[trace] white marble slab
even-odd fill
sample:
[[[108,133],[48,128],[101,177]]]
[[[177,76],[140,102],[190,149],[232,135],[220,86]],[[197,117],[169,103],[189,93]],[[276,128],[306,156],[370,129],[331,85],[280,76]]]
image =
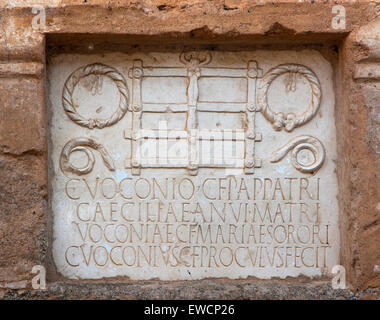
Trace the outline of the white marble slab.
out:
[[[334,116],[333,68],[316,50],[287,51],[148,53],[89,55],[62,54],[51,59],[48,70],[50,109],[50,157],[51,207],[54,223],[53,257],[58,272],[71,279],[97,279],[106,277],[125,276],[136,280],[157,278],[164,280],[193,279],[224,277],[234,279],[254,276],[262,279],[304,275],[312,277],[324,274],[339,262],[338,187],[336,172],[336,134]]]

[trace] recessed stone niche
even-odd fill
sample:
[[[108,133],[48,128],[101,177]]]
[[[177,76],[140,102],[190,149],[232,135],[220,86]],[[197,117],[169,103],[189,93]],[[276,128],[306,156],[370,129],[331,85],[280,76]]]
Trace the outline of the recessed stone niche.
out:
[[[310,50],[287,51],[260,50],[235,52],[210,51],[115,53],[96,55],[62,54],[51,57],[48,70],[50,110],[50,163],[51,207],[53,218],[53,257],[58,273],[72,279],[97,279],[107,277],[125,276],[135,280],[154,279],[169,280],[215,278],[222,277],[234,279],[252,276],[263,279],[322,275],[339,263],[338,190],[336,171],[337,156],[334,105],[333,69],[330,64],[318,51]]]

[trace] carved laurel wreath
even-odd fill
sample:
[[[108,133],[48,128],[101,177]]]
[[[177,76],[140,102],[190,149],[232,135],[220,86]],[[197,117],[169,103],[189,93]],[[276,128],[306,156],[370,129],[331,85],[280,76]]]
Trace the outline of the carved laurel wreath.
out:
[[[262,79],[258,92],[258,103],[263,114],[267,120],[271,122],[275,130],[280,131],[284,127],[286,131],[290,132],[295,128],[304,124],[310,120],[317,112],[320,104],[321,94],[320,83],[313,71],[304,66],[295,64],[282,64],[268,71]],[[285,73],[298,74],[306,78],[311,88],[312,96],[311,102],[307,109],[304,113],[300,114],[289,113],[285,115],[284,113],[280,112],[277,113],[270,109],[267,99],[267,93],[270,86],[275,79]]]
[[[111,126],[120,120],[128,110],[129,93],[126,84],[125,80],[121,74],[112,67],[99,63],[95,63],[86,66],[80,67],[71,74],[64,85],[62,96],[62,101],[64,109],[69,118],[76,123],[82,126],[90,129],[97,128],[102,128]],[[72,95],[76,86],[81,79],[90,75],[97,75],[106,76],[113,80],[120,94],[120,101],[117,109],[108,119],[93,119],[91,118],[87,119],[78,113],[74,105]]]

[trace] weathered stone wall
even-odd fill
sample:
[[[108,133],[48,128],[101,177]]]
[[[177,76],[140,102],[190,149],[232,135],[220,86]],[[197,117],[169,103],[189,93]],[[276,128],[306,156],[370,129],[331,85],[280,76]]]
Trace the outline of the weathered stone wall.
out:
[[[380,287],[380,222],[379,172],[380,164],[380,5],[374,1],[278,1],[206,1],[91,1],[16,1],[0,1],[0,173],[0,296],[7,298],[208,298],[310,298],[365,298],[378,297],[377,291]],[[341,264],[346,268],[351,291],[337,291],[330,288],[329,279],[293,279],[265,281],[256,279],[234,280],[177,281],[173,282],[147,281],[137,282],[122,278],[92,281],[69,281],[57,274],[51,256],[51,213],[49,208],[48,159],[48,104],[45,93],[49,84],[45,82],[46,60],[57,52],[76,52],[83,53],[131,50],[144,47],[159,47],[164,46],[204,48],[219,50],[225,48],[316,48],[333,64],[335,73],[338,152],[338,172],[340,195]],[[45,265],[48,271],[46,292],[31,289],[32,267],[38,264]],[[346,12],[346,29],[332,28],[332,6],[338,3],[344,5]],[[32,20],[36,15],[31,10],[36,3],[46,7],[46,26],[39,30],[33,27]]]

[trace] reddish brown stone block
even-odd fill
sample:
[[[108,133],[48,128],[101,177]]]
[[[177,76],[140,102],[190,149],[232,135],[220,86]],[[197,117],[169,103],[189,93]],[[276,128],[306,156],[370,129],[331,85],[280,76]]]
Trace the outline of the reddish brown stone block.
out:
[[[39,264],[43,261],[46,251],[46,220],[47,196],[46,173],[46,162],[43,156],[29,155],[20,156],[16,157],[8,155],[0,155],[0,170],[2,177],[0,185],[0,282],[13,282],[31,279],[31,270],[34,265]]]
[[[44,89],[43,82],[39,79],[31,77],[17,77],[15,78],[0,78],[0,148],[1,152],[19,155],[28,152],[41,152],[46,150],[45,143],[45,118],[44,95]]]

